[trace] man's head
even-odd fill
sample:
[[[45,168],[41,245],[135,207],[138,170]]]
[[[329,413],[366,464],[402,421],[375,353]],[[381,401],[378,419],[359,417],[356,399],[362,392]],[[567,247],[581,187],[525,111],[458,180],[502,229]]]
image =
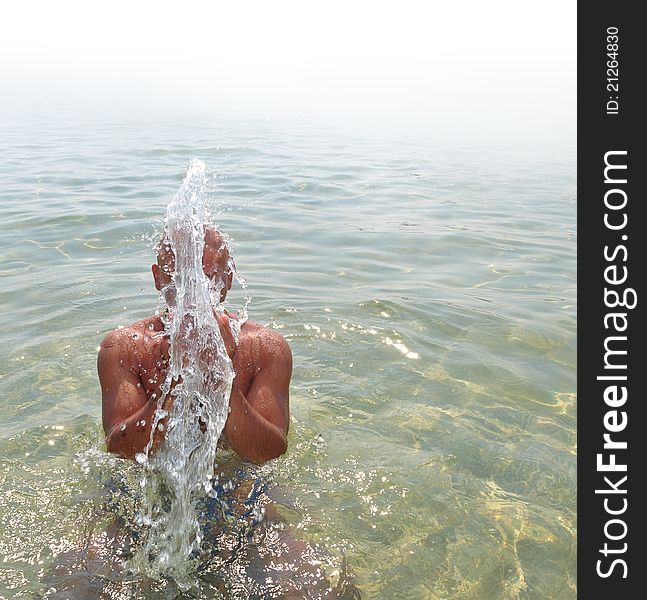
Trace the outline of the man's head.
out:
[[[229,289],[231,289],[233,278],[233,272],[230,266],[230,255],[224,238],[214,225],[205,225],[204,248],[202,262],[204,273],[213,285],[217,285],[222,281],[223,285],[220,295],[220,302],[223,302]],[[155,287],[159,291],[172,281],[172,275],[175,269],[175,257],[168,234],[165,230],[157,247],[157,263],[152,265],[152,271],[155,282]]]

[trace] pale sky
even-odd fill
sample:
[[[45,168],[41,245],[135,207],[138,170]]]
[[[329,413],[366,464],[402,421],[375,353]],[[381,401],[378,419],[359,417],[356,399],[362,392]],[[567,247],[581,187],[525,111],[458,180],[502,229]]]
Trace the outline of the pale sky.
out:
[[[109,2],[61,0],[46,2],[22,1],[1,4],[0,13],[0,109],[37,108],[50,105],[135,108],[228,111],[256,116],[277,113],[341,115],[345,118],[411,121],[465,133],[476,128],[488,131],[529,132],[571,136],[574,142],[576,87],[576,1],[550,0],[539,3],[502,0],[482,1],[291,1],[181,1],[113,0]]]

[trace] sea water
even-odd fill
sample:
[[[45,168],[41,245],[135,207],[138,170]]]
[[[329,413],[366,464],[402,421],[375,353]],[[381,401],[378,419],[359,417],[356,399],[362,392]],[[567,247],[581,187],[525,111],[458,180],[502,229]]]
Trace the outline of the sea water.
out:
[[[576,596],[576,190],[574,146],[557,139],[544,149],[530,136],[525,146],[475,145],[463,138],[448,143],[432,135],[322,126],[304,119],[274,121],[181,115],[171,119],[86,119],[58,114],[3,123],[0,150],[1,345],[0,350],[0,596],[48,597],[51,569],[74,550],[84,551],[103,529],[96,523],[106,496],[106,480],[123,479],[137,492],[142,467],[106,454],[101,421],[101,396],[96,369],[97,348],[108,331],[153,315],[158,298],[149,269],[155,255],[149,240],[184,178],[189,157],[204,158],[213,197],[226,201],[214,218],[233,239],[237,266],[244,272],[254,299],[250,319],[280,332],[290,343],[294,361],[287,454],[266,466],[275,489],[282,491],[280,511],[295,537],[322,545],[332,557],[325,565],[332,581],[344,554],[366,598],[573,600]],[[106,579],[98,566],[78,561],[68,571],[89,581],[110,598],[166,598],[174,595],[153,588],[131,593],[127,573],[119,570]],[[244,542],[231,558],[231,578],[240,586],[232,598],[249,598],[252,586],[240,577],[246,556]],[[130,526],[137,511],[130,494],[112,492],[112,510]],[[218,597],[204,571],[221,567],[204,560],[195,575],[198,597]],[[239,285],[226,298],[237,307],[243,301]]]

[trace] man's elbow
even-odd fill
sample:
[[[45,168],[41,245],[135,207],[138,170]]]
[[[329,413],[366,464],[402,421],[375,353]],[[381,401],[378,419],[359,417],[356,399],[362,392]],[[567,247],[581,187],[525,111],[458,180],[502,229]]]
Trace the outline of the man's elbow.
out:
[[[269,459],[277,458],[287,452],[288,446],[287,438],[285,434],[281,434],[280,438],[278,441],[273,454]]]
[[[120,455],[120,450],[118,447],[117,443],[115,441],[114,436],[110,435],[109,434],[106,438],[106,448],[109,453],[114,454]]]
[[[277,458],[287,452],[288,444],[286,436],[282,433],[273,440],[271,444],[267,444],[263,452],[258,453],[258,455],[253,457],[249,457],[248,460],[253,463],[258,465],[262,465],[270,460]]]
[[[108,452],[116,455],[122,458],[127,459],[134,460],[134,452],[129,452],[127,448],[125,448],[119,437],[112,430],[106,437],[106,448]]]

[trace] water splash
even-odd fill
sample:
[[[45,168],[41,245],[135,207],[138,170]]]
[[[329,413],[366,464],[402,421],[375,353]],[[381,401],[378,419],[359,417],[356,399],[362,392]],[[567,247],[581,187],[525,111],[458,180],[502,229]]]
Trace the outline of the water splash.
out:
[[[207,179],[204,162],[195,160],[190,162],[182,185],[168,206],[165,219],[167,239],[175,257],[175,269],[170,283],[162,288],[160,295],[160,311],[169,340],[169,363],[151,430],[150,440],[144,451],[135,457],[145,470],[142,479],[143,501],[138,522],[150,528],[147,541],[132,562],[136,570],[150,576],[172,576],[181,588],[189,589],[193,581],[194,557],[200,548],[202,533],[194,504],[198,497],[210,492],[217,443],[226,422],[231,388],[235,374],[218,326],[217,317],[225,312],[220,296],[224,284],[222,280],[212,281],[204,274],[202,262],[205,239],[205,226],[211,219],[207,198]],[[245,293],[245,304],[236,319],[229,319],[235,340],[246,317],[249,298]],[[164,442],[152,453],[155,431],[164,431]],[[228,265],[244,290],[246,284],[237,274],[231,257]],[[169,393],[172,399],[171,405],[164,401]]]

